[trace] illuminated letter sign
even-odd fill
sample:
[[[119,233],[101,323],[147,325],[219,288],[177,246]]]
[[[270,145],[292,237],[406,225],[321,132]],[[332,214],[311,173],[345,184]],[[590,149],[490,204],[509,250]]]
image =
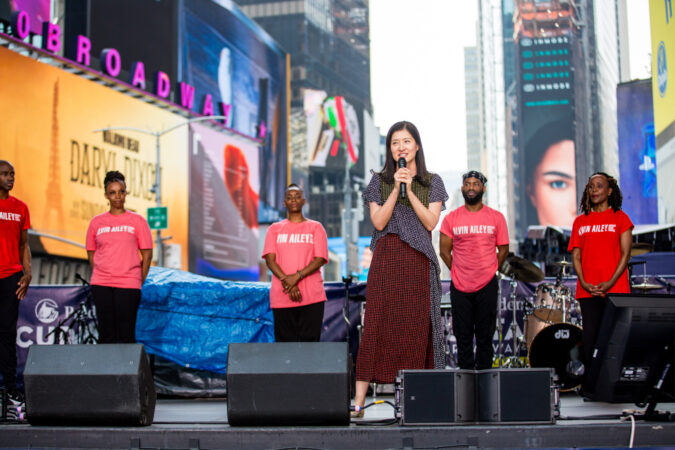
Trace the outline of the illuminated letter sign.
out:
[[[58,53],[60,49],[61,45],[61,30],[59,26],[55,24],[48,22],[43,22],[42,27],[42,47],[43,49],[53,53]]]

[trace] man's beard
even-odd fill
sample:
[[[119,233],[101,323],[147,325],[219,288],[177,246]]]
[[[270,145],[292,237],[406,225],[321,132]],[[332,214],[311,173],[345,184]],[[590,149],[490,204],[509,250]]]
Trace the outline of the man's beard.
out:
[[[484,192],[482,191],[478,191],[477,193],[474,197],[470,197],[468,196],[468,192],[462,191],[462,194],[464,198],[466,204],[471,205],[475,205],[482,201],[482,199]]]

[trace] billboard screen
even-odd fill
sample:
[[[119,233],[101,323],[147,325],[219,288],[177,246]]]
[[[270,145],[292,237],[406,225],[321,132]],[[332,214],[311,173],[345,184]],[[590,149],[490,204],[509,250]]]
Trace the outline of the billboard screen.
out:
[[[27,15],[27,19],[29,23],[29,29],[31,33],[38,34],[42,34],[42,22],[47,22],[51,21],[51,0],[13,0],[9,1],[0,1],[0,20],[7,23],[11,23],[13,13],[22,11]]]
[[[263,140],[258,160],[260,175],[259,208],[259,221],[265,223],[273,222],[282,218],[284,189],[287,185],[288,169],[288,142],[287,67],[286,54],[262,29],[246,16],[231,2],[217,2],[209,0],[195,0],[183,3],[179,14],[179,61],[178,78],[195,87],[196,91],[212,93],[214,104],[224,103],[231,106],[227,125],[247,136],[257,136]]]
[[[675,64],[675,21],[674,6],[671,0],[649,0],[651,33],[652,77],[652,86],[654,110],[655,132],[657,139],[664,144],[675,136],[675,80],[673,76]],[[665,137],[660,137],[662,132],[666,132]]]
[[[619,163],[621,187],[623,195],[623,209],[631,218],[634,224],[658,224],[658,213],[657,174],[651,80],[641,80],[618,85],[617,89],[618,139]]]
[[[136,127],[156,132],[180,123],[183,118],[104,86],[26,57],[0,47],[0,84],[4,87],[0,102],[0,110],[7,112],[0,122],[0,139],[1,157],[13,163],[17,173],[17,180],[12,195],[26,202],[31,212],[32,228],[42,233],[83,244],[90,218],[108,209],[102,183],[107,170],[119,170],[126,176],[128,192],[126,207],[145,216],[147,208],[155,205],[155,195],[150,191],[154,182],[156,141],[155,137],[131,131],[93,132],[104,127]],[[174,238],[166,243],[180,244],[182,249],[182,268],[187,269],[187,151],[184,144],[187,140],[187,130],[184,126],[161,138],[162,170],[162,196],[168,209],[168,234]],[[87,258],[84,249],[64,242],[42,238],[41,242],[46,253],[77,258]]]
[[[316,90],[306,89],[304,95],[304,108],[307,125],[307,153],[310,166],[344,169],[347,157],[352,165],[358,161],[360,150],[362,146],[361,130],[359,124],[358,115],[354,107],[341,96],[328,96],[326,92]]]
[[[258,144],[249,140],[228,136],[203,125],[193,124],[190,128],[190,211],[189,228],[190,232],[189,267],[191,272],[214,277],[246,281],[259,281],[258,229],[258,209],[260,182],[258,171]]]
[[[518,53],[519,111],[520,172],[522,191],[519,196],[522,204],[518,206],[525,228],[530,225],[549,225],[571,227],[577,213],[574,112],[572,56],[571,36],[560,36],[548,38],[520,38]]]

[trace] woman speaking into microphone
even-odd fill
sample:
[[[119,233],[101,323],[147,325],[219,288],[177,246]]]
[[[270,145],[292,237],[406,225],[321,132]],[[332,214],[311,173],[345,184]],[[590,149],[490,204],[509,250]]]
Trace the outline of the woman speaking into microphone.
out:
[[[117,171],[111,171],[106,174],[104,181],[105,196],[110,204],[110,210],[93,218],[90,223],[86,238],[86,247],[90,264],[92,268],[91,289],[99,324],[99,343],[135,343],[136,318],[141,296],[141,287],[147,277],[152,258],[152,237],[147,221],[139,214],[126,210],[124,206],[127,193],[124,175]]]
[[[373,255],[368,275],[364,327],[356,364],[356,392],[352,417],[362,417],[367,389],[370,382],[393,383],[398,371],[404,369],[445,368],[445,358],[440,306],[441,289],[439,264],[431,239],[431,232],[436,226],[448,196],[440,177],[427,171],[419,132],[411,122],[402,121],[394,124],[387,133],[385,166],[380,173],[374,173],[363,195],[374,227],[371,243]]]

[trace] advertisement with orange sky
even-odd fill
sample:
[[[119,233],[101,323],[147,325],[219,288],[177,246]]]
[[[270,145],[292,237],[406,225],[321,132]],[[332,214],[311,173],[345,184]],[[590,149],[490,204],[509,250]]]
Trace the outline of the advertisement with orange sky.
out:
[[[190,128],[190,229],[189,271],[203,275],[241,281],[257,281],[259,277],[258,217],[260,185],[259,164],[259,148],[257,144],[244,139],[225,135],[202,125],[192,124]]]
[[[156,207],[154,194],[151,189],[155,179],[156,137],[133,131],[120,130],[104,133],[93,130],[109,127],[134,127],[156,133],[185,121],[183,117],[162,110],[152,105],[118,92],[110,88],[0,47],[0,84],[3,88],[0,104],[2,115],[0,122],[0,159],[9,160],[16,168],[16,182],[12,194],[26,203],[30,210],[32,228],[41,233],[84,245],[87,226],[92,217],[108,209],[102,182],[107,170],[120,170],[127,179],[127,208],[146,216],[148,207]],[[175,129],[160,138],[163,206],[168,206],[168,228],[162,235],[173,237],[165,243],[181,245],[181,268],[187,270],[188,206],[188,126]],[[46,253],[77,258],[86,258],[85,250],[75,245],[47,238],[40,239]]]

